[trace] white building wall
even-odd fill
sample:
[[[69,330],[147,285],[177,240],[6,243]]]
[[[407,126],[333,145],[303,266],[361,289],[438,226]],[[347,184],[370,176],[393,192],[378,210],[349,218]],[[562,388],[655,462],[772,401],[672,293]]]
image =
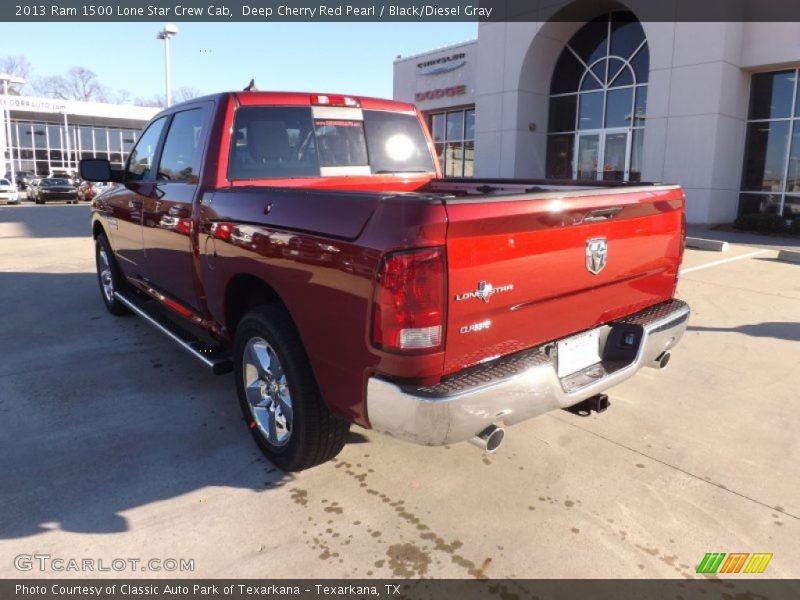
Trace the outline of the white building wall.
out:
[[[474,103],[474,88],[477,77],[476,62],[476,40],[470,41],[441,48],[431,52],[396,59],[394,63],[394,99],[414,103],[423,111],[428,111],[457,106],[470,105]],[[420,67],[421,63],[454,57],[464,54],[463,65],[446,72],[435,74],[426,74],[426,68]],[[464,85],[464,93],[456,95],[443,95],[438,98],[420,98],[416,95],[437,90],[447,90]],[[458,60],[451,63],[452,64],[463,62]]]
[[[687,220],[691,223],[726,223],[736,218],[744,152],[750,76],[753,72],[800,65],[800,23],[679,22],[642,22],[651,54],[642,175],[643,180],[682,184],[687,193]],[[545,173],[549,88],[555,63],[566,42],[587,21],[612,9],[647,10],[657,0],[589,1],[558,2],[543,0],[530,6],[541,18],[540,22],[480,23],[477,42],[473,45],[475,67],[473,87],[476,112],[475,175],[481,177],[543,177]],[[395,97],[402,98],[401,88],[409,85],[395,66]],[[559,11],[575,21],[546,21]]]

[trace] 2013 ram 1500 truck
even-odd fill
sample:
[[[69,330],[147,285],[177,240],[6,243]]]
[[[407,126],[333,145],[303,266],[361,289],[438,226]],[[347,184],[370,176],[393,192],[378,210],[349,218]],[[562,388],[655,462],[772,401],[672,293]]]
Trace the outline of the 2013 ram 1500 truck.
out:
[[[118,182],[93,201],[91,217],[101,295],[110,313],[136,312],[218,373],[233,370],[238,394],[249,430],[270,461],[286,470],[302,470],[336,456],[351,422],[427,446],[473,439],[491,452],[501,443],[504,427],[557,408],[605,409],[604,391],[646,366],[664,367],[687,325],[689,306],[674,297],[684,240],[684,195],[678,186],[637,183],[442,178],[434,145],[415,106],[387,100],[334,95],[245,91],[208,96],[168,108],[150,121],[121,171],[100,160],[82,160],[81,173],[86,180]]]

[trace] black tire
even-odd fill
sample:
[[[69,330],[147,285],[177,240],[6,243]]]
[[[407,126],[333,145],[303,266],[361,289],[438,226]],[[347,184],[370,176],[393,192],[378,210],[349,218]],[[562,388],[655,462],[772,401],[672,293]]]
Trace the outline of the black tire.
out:
[[[331,460],[342,450],[349,427],[348,422],[330,412],[322,398],[301,341],[288,314],[283,307],[276,305],[266,305],[253,310],[244,316],[237,327],[234,346],[234,368],[238,396],[245,420],[257,444],[267,458],[275,465],[285,471],[293,472],[304,470]],[[256,340],[264,341],[278,358],[281,373],[285,374],[285,387],[288,391],[292,413],[288,439],[281,446],[272,443],[262,427],[250,405],[245,389],[245,353]]]
[[[129,309],[118,300],[114,295],[114,291],[126,289],[127,283],[119,269],[109,243],[104,233],[100,233],[95,240],[95,253],[98,281],[102,299],[108,311],[112,314],[118,316],[125,315],[130,313]],[[106,286],[109,282],[111,286],[110,294]],[[104,273],[107,264],[108,273]],[[104,279],[106,277],[110,277],[110,279]]]

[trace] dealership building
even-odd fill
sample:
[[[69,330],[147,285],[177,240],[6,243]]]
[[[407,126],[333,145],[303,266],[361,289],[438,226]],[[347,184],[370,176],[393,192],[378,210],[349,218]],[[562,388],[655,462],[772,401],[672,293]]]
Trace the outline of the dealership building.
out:
[[[788,219],[800,214],[800,101],[798,97],[798,67],[800,63],[800,23],[752,22],[664,22],[637,20],[636,3],[567,2],[540,12],[549,18],[536,22],[480,23],[477,39],[413,56],[399,57],[394,62],[394,99],[413,102],[423,111],[431,129],[446,176],[461,176],[655,181],[682,184],[687,194],[687,220],[691,223],[721,223],[733,221],[739,214],[756,212],[782,214]]]
[[[33,172],[40,176],[46,176],[58,170],[77,171],[79,161],[83,158],[106,158],[116,167],[122,166],[140,131],[153,115],[161,109],[156,108],[10,95],[0,95],[0,114],[2,126],[0,133],[0,155],[3,159],[0,177],[10,172]]]

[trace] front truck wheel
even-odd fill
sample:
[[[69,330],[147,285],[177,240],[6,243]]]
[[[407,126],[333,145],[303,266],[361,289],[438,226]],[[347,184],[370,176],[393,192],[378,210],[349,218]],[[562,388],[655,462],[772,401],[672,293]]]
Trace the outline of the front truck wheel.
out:
[[[125,284],[124,279],[118,267],[105,234],[101,233],[95,238],[95,251],[98,280],[103,301],[108,311],[117,316],[124,315],[130,312],[115,296],[115,291],[123,289]]]
[[[335,457],[343,447],[349,423],[329,411],[320,394],[305,351],[288,315],[281,306],[268,305],[255,309],[244,316],[237,328],[234,345],[234,366],[238,396],[245,420],[261,450],[272,463],[286,471],[301,471],[325,462]]]

